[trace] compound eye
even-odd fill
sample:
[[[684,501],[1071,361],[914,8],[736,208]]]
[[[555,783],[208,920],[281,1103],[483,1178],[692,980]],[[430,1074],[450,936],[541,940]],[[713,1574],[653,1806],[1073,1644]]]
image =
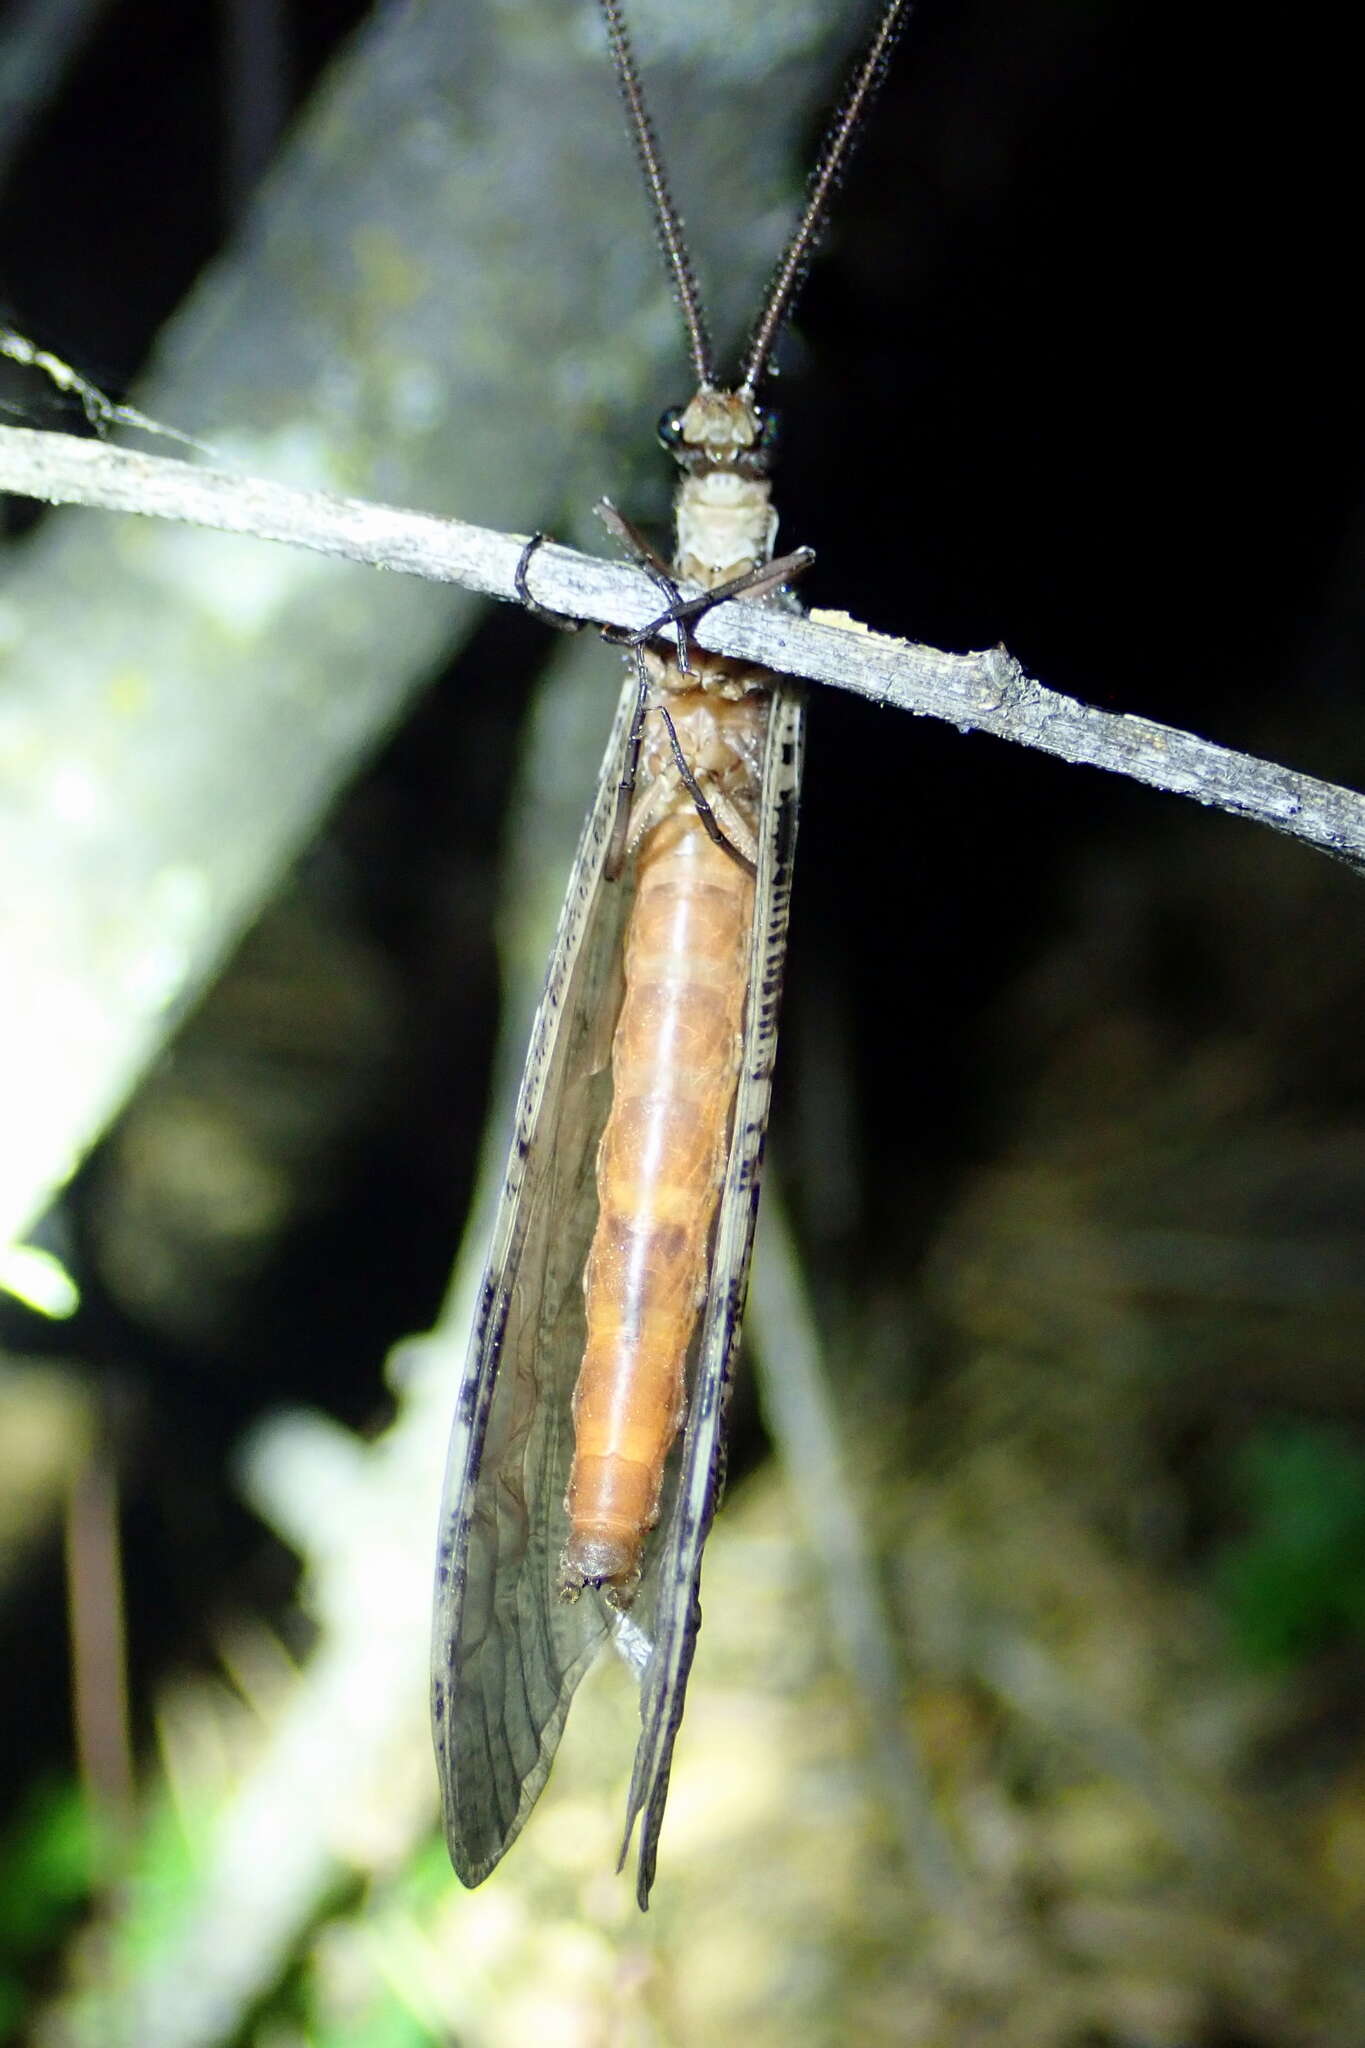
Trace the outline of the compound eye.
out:
[[[771,455],[777,448],[780,437],[780,415],[778,411],[765,407],[760,410],[759,415],[760,428],[758,445],[765,455]]]
[[[657,428],[658,437],[663,446],[671,452],[677,451],[683,444],[683,407],[669,407],[660,417]]]

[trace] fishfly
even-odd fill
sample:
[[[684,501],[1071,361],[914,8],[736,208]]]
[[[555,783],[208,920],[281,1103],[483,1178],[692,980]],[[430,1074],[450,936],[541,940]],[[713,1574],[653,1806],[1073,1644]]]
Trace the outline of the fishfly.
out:
[[[558,927],[517,1106],[514,1139],[455,1416],[442,1506],[434,1621],[432,1715],[448,1845],[459,1878],[479,1884],[518,1835],[546,1781],[575,1687],[608,1636],[638,1677],[642,1726],[628,1796],[622,1863],[639,1820],[638,1903],[648,1906],[672,1757],[699,1625],[700,1561],[723,1479],[725,1420],[751,1250],[775,1046],[802,756],[803,706],[797,687],[770,672],[697,650],[685,622],[724,596],[768,597],[810,557],[772,558],[777,522],[767,481],[775,421],[755,396],[858,126],[885,67],[907,0],[890,0],[822,149],[805,211],[777,268],[734,390],[718,386],[701,304],[617,0],[600,0],[621,90],[687,333],[697,390],[687,406],[665,414],[659,434],[679,465],[674,563],[668,572],[610,507],[608,522],[645,560],[665,596],[665,609],[635,650]],[[708,595],[684,602],[679,582]]]

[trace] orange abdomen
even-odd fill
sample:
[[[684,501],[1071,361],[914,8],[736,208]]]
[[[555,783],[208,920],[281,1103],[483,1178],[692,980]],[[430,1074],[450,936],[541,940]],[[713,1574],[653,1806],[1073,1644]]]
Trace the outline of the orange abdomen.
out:
[[[723,1172],[742,1041],[754,884],[741,865],[709,838],[688,795],[651,828],[638,851],[636,894],[627,930],[624,998],[612,1048],[613,1102],[597,1156],[598,1220],[585,1272],[587,1343],[573,1404],[576,1445],[567,1501],[572,1531],[562,1560],[565,1589],[604,1582],[627,1591],[638,1574],[641,1546],[658,1513],[663,1466],[684,1414],[686,1356],[705,1289],[709,1244]]]

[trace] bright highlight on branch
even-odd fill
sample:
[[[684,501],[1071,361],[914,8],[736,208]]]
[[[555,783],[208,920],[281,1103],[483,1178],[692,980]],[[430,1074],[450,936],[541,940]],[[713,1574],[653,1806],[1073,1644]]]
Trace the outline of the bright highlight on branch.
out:
[[[13,1244],[0,1254],[0,1289],[32,1310],[53,1320],[64,1320],[74,1315],[80,1305],[80,1292],[69,1271],[53,1254],[29,1244]]]

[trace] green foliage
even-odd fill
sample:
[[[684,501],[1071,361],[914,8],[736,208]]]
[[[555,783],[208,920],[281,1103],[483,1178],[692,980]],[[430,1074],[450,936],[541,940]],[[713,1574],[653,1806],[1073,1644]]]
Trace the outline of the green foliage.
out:
[[[1224,1548],[1215,1566],[1214,1590],[1247,1656],[1262,1664],[1289,1664],[1350,1638],[1365,1640],[1365,1449],[1341,1429],[1297,1424],[1257,1430],[1240,1449],[1233,1472],[1244,1515],[1244,1534]]]
[[[173,1939],[193,1898],[198,1856],[196,1841],[207,1832],[211,1815],[195,1813],[161,1795],[147,1806],[132,1842],[120,1845],[103,1838],[74,1780],[59,1780],[36,1787],[0,1841],[0,2040],[21,2037],[31,1980],[46,1969],[76,1922],[114,1882],[124,1909],[110,1923],[109,1976],[116,1984],[135,1979]],[[76,1995],[70,2007],[73,2038],[102,2041],[111,2027],[99,2014],[108,1986],[90,1988]]]
[[[89,1821],[77,1786],[69,1779],[36,1784],[0,1840],[0,2036],[8,2036],[20,2023],[25,2006],[24,1973],[58,1945],[68,1923],[88,1898],[92,1883],[93,1845]]]
[[[391,1991],[383,1994],[350,2024],[332,2020],[310,2035],[317,2048],[432,2048],[433,2034]]]
[[[124,1968],[131,1974],[154,1964],[156,1957],[176,1938],[194,1897],[200,1858],[194,1835],[208,1832],[208,1814],[191,1819],[183,1806],[161,1796],[151,1803],[140,1826],[135,1852],[126,1880],[124,1909],[118,1923],[118,1941]]]

